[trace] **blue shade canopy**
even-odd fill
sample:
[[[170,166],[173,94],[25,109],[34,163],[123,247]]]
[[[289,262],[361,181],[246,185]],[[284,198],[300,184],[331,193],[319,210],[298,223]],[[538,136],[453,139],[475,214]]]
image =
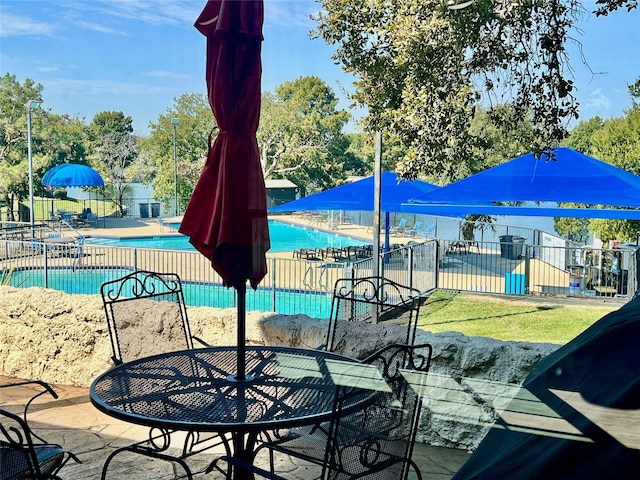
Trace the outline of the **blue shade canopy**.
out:
[[[271,208],[268,212],[276,212],[320,210],[374,211],[374,177],[370,176],[360,180],[311,195]],[[394,172],[383,172],[381,176],[381,212],[395,212],[400,211],[401,205],[411,198],[425,194],[440,188],[427,182],[416,180],[412,181],[400,180]]]
[[[85,165],[77,164],[61,164],[47,171],[44,175],[42,181],[43,185],[51,187],[95,187],[104,186],[104,181],[97,171]]]
[[[599,218],[640,218],[640,211],[625,209],[584,209],[555,207],[507,206],[490,205],[489,202],[562,202],[623,207],[640,207],[640,177],[614,166],[565,147],[556,147],[555,159],[551,160],[545,155],[539,160],[530,153],[441,188],[436,191],[414,198],[402,206],[401,211],[437,215],[458,213],[474,214]]]

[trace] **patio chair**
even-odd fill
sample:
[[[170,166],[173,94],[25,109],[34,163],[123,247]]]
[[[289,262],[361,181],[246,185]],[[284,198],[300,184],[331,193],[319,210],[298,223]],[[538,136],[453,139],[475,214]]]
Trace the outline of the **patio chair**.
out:
[[[43,389],[31,397],[26,403],[21,414],[13,412],[0,408],[0,480],[27,479],[39,480],[44,479],[58,479],[58,472],[71,460],[78,463],[82,463],[74,454],[66,450],[60,445],[47,442],[33,431],[27,419],[28,410],[33,401],[40,396],[48,393],[54,398],[59,398],[56,393],[47,383],[40,381],[22,381],[6,384],[1,384],[0,389],[15,387],[26,387],[37,386]]]
[[[390,227],[389,232],[392,235],[404,235],[407,224],[407,218],[403,218],[399,221],[398,225]]]
[[[160,353],[194,348],[194,341],[203,346],[208,346],[205,342],[191,333],[180,277],[176,274],[145,271],[137,271],[115,280],[102,284],[101,291],[113,353],[112,360],[117,365],[140,358]],[[230,447],[224,435],[201,436],[196,432],[188,432],[179,458],[161,452],[168,448],[171,432],[152,429],[148,440],[116,450],[109,457],[105,463],[102,478],[104,479],[108,465],[114,456],[123,451],[133,451],[145,455],[181,464],[191,479],[191,473],[183,459],[213,447],[222,445],[228,452]]]
[[[423,224],[421,221],[416,221],[413,227],[406,229],[405,230],[405,235],[409,236],[414,237],[418,236],[419,232],[423,231],[422,230]]]
[[[363,322],[373,324],[398,325],[397,330],[405,329],[401,338],[394,339],[394,341],[411,345],[415,341],[416,327],[421,301],[421,295],[419,290],[402,285],[382,277],[365,277],[354,279],[338,279],[334,286],[331,312],[325,342],[321,347],[329,351],[343,352],[351,341],[357,342],[357,339],[349,338],[346,322]]]
[[[267,478],[281,479],[275,471],[274,453],[284,455],[322,466],[322,479],[338,479],[373,478],[377,480],[394,479],[405,480],[412,469],[418,479],[422,478],[419,468],[411,458],[422,404],[420,399],[421,387],[431,363],[432,345],[408,345],[394,344],[383,348],[364,360],[363,364],[375,366],[387,387],[374,392],[354,389],[352,384],[337,386],[331,421],[311,427],[302,427],[274,433],[261,444],[256,451],[268,450],[270,471],[227,457],[220,457],[214,464],[224,461],[247,469]],[[352,370],[354,377],[360,378],[361,368],[356,367]]]

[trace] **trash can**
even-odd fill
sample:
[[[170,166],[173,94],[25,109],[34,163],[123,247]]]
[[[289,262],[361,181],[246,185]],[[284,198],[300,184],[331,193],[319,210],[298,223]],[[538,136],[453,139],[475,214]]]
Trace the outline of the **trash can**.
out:
[[[499,237],[501,258],[510,258],[510,256],[509,256],[511,248],[513,236],[509,235],[504,235]]]
[[[512,248],[513,250],[511,259],[517,259],[522,258],[524,250],[524,245],[526,238],[518,236],[514,236],[512,239]]]
[[[160,203],[151,203],[151,213],[153,218],[155,218],[159,216],[160,210]]]
[[[149,211],[148,204],[146,203],[141,203],[139,204],[140,216],[142,218],[148,218],[149,216]]]
[[[501,257],[504,258],[516,260],[520,258],[522,255],[525,239],[524,237],[514,236],[509,235],[499,236],[500,243]]]

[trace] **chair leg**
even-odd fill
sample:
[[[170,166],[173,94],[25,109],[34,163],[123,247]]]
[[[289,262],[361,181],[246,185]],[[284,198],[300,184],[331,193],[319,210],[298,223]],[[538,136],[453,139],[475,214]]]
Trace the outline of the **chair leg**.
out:
[[[191,470],[183,459],[165,454],[145,448],[136,448],[136,445],[129,445],[131,446],[122,447],[117,449],[108,456],[103,467],[101,475],[101,480],[106,480],[107,470],[113,458],[120,453],[127,451],[166,461],[170,463],[178,463],[184,470],[186,474],[186,478],[189,480],[193,480],[193,476]]]

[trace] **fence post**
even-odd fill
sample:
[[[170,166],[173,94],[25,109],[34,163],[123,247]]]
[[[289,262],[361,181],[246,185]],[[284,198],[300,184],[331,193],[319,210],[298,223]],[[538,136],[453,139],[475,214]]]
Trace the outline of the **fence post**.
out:
[[[413,272],[414,264],[413,260],[414,256],[414,246],[410,246],[408,249],[408,268],[407,273],[408,281],[408,285],[411,289],[413,286]]]
[[[48,279],[48,275],[49,271],[48,266],[48,247],[47,243],[43,242],[42,241],[43,250],[44,258],[43,256],[44,268],[44,278],[45,282],[44,288],[49,288]]]
[[[525,277],[524,294],[529,296],[530,292],[530,262],[531,258],[530,253],[530,245],[525,245]]]
[[[271,277],[272,285],[272,294],[273,312],[276,312],[276,263],[275,258],[271,258],[271,267],[270,269],[272,273]]]

